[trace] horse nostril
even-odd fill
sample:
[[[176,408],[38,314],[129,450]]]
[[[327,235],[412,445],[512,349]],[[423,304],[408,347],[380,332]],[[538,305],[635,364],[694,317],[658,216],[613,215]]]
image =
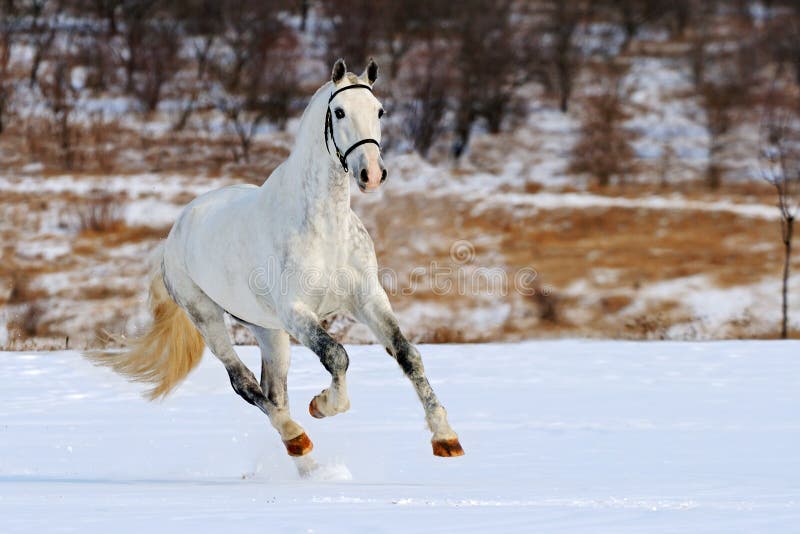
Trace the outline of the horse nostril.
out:
[[[360,173],[360,178],[361,182],[366,183],[367,183],[368,179],[367,171],[364,169],[362,169]]]
[[[386,169],[382,169],[381,182],[382,184],[386,179],[387,175],[387,171]]]

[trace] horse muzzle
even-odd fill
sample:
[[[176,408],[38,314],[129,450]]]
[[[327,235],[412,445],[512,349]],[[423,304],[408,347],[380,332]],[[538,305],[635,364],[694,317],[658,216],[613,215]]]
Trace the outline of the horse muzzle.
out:
[[[353,168],[355,178],[358,186],[361,192],[371,192],[377,190],[386,179],[387,175],[387,171],[379,155],[378,158],[371,161],[363,161],[367,158],[362,158],[362,162]]]

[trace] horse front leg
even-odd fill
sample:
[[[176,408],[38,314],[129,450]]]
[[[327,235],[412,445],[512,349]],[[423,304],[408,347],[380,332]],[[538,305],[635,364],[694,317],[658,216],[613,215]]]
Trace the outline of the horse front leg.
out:
[[[433,455],[445,457],[463,456],[464,452],[457,435],[448,423],[446,411],[438,399],[425,374],[423,363],[418,350],[403,336],[385,293],[368,301],[356,314],[361,321],[369,327],[377,338],[385,347],[387,351],[398,363],[412,384],[424,408],[427,424],[433,435],[432,439]]]
[[[302,305],[296,305],[291,308],[284,322],[287,329],[298,341],[313,351],[318,357],[323,366],[331,375],[331,385],[313,398],[309,405],[309,413],[316,418],[329,417],[349,410],[350,402],[347,394],[346,377],[346,372],[349,365],[349,359],[344,347],[333,339],[321,325],[316,315]]]

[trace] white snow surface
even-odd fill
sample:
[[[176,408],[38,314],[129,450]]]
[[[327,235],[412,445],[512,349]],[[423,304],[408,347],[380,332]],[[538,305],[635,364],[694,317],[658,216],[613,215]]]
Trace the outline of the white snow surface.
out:
[[[800,342],[736,341],[707,343],[556,340],[506,344],[420,346],[430,380],[443,400],[467,454],[461,458],[443,459],[432,456],[420,405],[395,363],[377,346],[352,346],[348,384],[353,409],[331,419],[313,420],[307,412],[307,403],[330,379],[310,350],[294,346],[289,382],[292,411],[316,445],[312,457],[322,466],[311,478],[301,479],[265,416],[233,394],[222,365],[209,354],[172,397],[161,403],[147,403],[139,397],[140,387],[86,361],[76,352],[0,352],[0,532],[372,532],[790,532],[800,524],[800,419]],[[256,346],[237,348],[247,364],[257,370],[259,358]]]

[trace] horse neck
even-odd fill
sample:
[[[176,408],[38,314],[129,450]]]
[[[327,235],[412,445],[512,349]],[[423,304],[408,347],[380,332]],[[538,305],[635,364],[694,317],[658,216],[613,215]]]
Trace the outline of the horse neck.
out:
[[[324,132],[330,82],[321,87],[314,96],[302,116],[296,142],[281,172],[275,177],[277,183],[271,184],[272,178],[266,181],[263,189],[267,190],[275,186],[280,191],[266,191],[271,196],[277,193],[277,198],[282,210],[293,211],[300,221],[310,222],[316,227],[325,230],[326,225],[339,224],[350,213],[350,189],[348,175],[342,169],[340,164],[326,149]]]

